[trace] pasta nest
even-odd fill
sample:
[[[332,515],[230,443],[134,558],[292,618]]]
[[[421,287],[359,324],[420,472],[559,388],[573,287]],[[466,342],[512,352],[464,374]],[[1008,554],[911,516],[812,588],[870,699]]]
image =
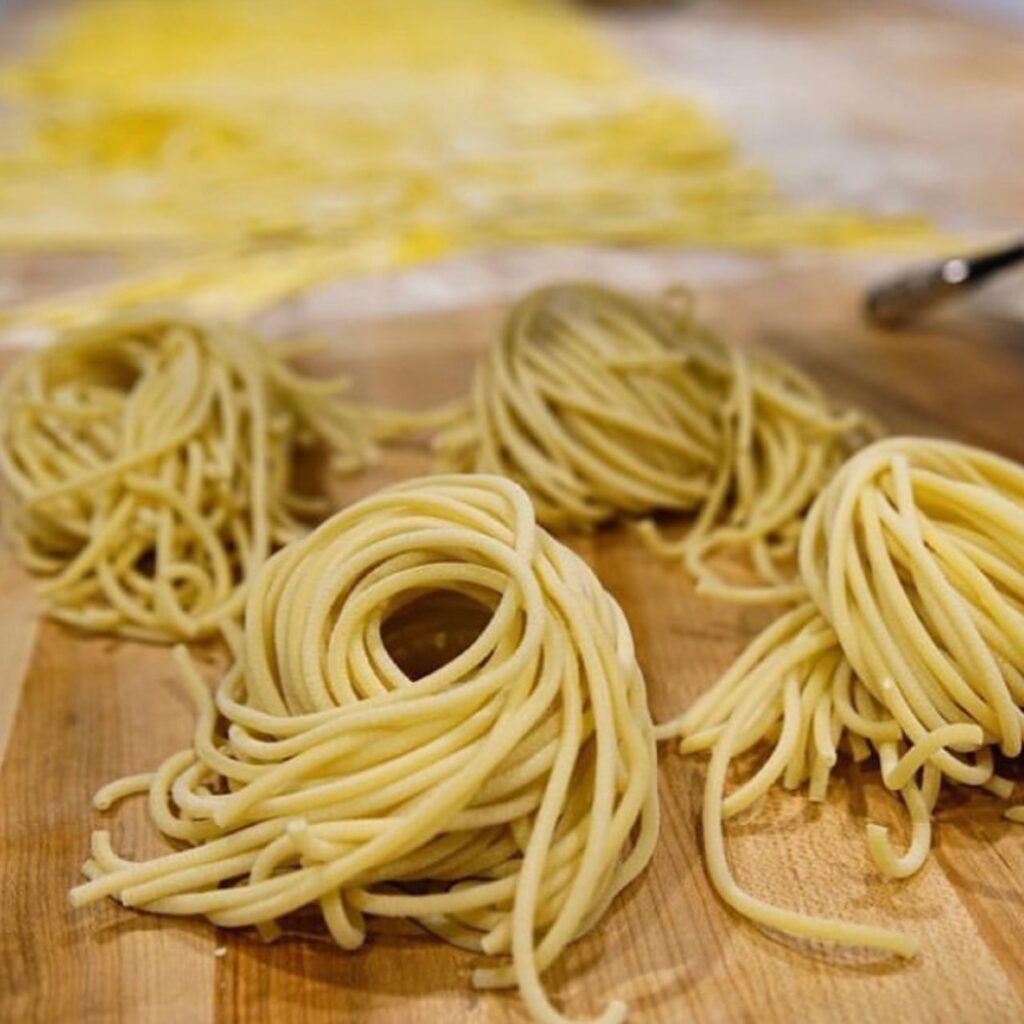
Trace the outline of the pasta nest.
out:
[[[97,795],[98,807],[144,790],[157,828],[187,848],[135,864],[114,853],[107,832],[95,833],[87,881],[72,893],[77,905],[108,895],[152,913],[203,915],[220,927],[256,926],[273,937],[281,919],[307,906],[318,908],[337,945],[350,950],[364,942],[367,916],[410,918],[455,945],[500,959],[472,975],[478,988],[518,985],[535,1020],[560,1021],[537,979],[569,943],[596,925],[614,898],[649,862],[658,828],[654,740],[643,681],[623,612],[581,559],[537,526],[530,500],[519,486],[500,477],[451,475],[407,482],[362,500],[273,556],[257,575],[248,593],[244,630],[227,629],[235,660],[211,695],[181,648],[178,653],[199,711],[194,741],[153,773],[118,781]],[[626,1008],[613,1002],[599,1019],[622,1021]]]
[[[689,295],[677,289],[660,301],[641,300],[599,285],[565,283],[541,289],[522,299],[509,314],[501,338],[478,363],[470,399],[434,441],[447,468],[501,473],[521,483],[531,494],[542,522],[555,528],[588,529],[613,519],[633,520],[650,546],[665,557],[680,558],[702,592],[745,602],[796,600],[805,594],[795,577],[793,557],[803,514],[837,466],[875,431],[860,413],[832,405],[816,384],[793,367],[766,356],[753,357],[723,342],[694,319]],[[681,539],[663,537],[653,513],[689,513],[693,519]],[[715,555],[732,552],[746,562],[747,578],[726,580],[710,564]]]
[[[1014,782],[999,774],[995,751],[1010,759],[1021,754],[1024,699],[1024,467],[979,448],[944,440],[903,437],[878,441],[849,459],[811,508],[801,535],[799,563],[809,598],[767,628],[714,687],[681,717],[658,728],[660,737],[680,736],[682,751],[711,750],[703,811],[705,848],[713,881],[726,901],[759,923],[799,936],[879,948],[909,956],[917,949],[914,938],[888,929],[800,914],[770,905],[739,889],[731,875],[724,849],[723,822],[751,806],[778,780],[791,790],[807,783],[811,800],[822,801],[841,752],[862,763],[876,757],[883,785],[902,800],[909,820],[909,844],[897,851],[885,825],[867,825],[868,849],[877,868],[886,876],[905,879],[923,867],[932,844],[933,812],[945,783],[981,788],[1007,801],[1013,796]],[[757,769],[727,794],[729,764],[750,750]],[[1012,820],[1024,820],[1021,807],[1006,811]]]
[[[240,616],[246,581],[275,547],[307,531],[309,518],[321,518],[329,508],[322,493],[305,494],[295,479],[294,462],[301,451],[325,445],[337,470],[353,471],[373,458],[373,420],[339,397],[348,386],[343,378],[311,379],[299,375],[254,335],[231,326],[163,313],[112,320],[64,335],[53,344],[22,357],[0,384],[0,467],[4,480],[4,526],[20,560],[29,570],[47,577],[40,587],[52,616],[82,629],[162,642],[213,635],[224,621]]]

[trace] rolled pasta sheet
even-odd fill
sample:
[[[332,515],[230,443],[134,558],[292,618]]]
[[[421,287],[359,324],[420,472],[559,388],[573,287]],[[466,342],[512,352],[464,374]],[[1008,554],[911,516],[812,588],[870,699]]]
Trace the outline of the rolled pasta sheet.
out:
[[[3,523],[22,564],[47,579],[40,585],[52,616],[87,630],[162,642],[212,635],[224,621],[240,616],[246,581],[276,546],[303,533],[329,510],[322,493],[304,491],[295,480],[294,463],[300,452],[317,444],[328,449],[334,468],[353,472],[373,457],[373,437],[387,428],[386,417],[360,410],[344,398],[345,378],[312,379],[298,374],[258,338],[242,329],[172,313],[119,318],[65,336],[23,357],[0,382],[0,468],[4,481]]]
[[[538,977],[571,942],[597,924],[614,898],[648,864],[658,831],[654,738],[643,681],[624,614],[582,560],[539,528],[526,492],[503,477],[450,475],[405,482],[357,503],[274,555],[257,575],[248,593],[244,630],[227,630],[236,659],[211,696],[180,647],[179,656],[199,713],[192,746],[170,757],[153,775],[132,776],[97,793],[98,807],[144,789],[156,827],[187,848],[135,864],[115,854],[107,832],[95,833],[86,882],[71,893],[77,906],[108,895],[152,913],[202,915],[223,927],[255,926],[272,938],[292,911],[316,906],[339,947],[359,947],[373,916],[409,918],[450,943],[497,959],[472,975],[477,988],[518,986],[535,1021],[564,1021],[546,997]],[[624,1020],[625,1006],[612,1002],[598,1020]]]
[[[883,784],[901,799],[907,813],[909,842],[899,853],[886,827],[873,822],[866,827],[869,852],[879,871],[892,878],[908,878],[926,863],[932,840],[932,814],[943,783],[980,787],[1005,800],[1013,796],[1013,783],[997,774],[994,751],[1013,758],[1021,752],[1024,695],[1024,466],[986,451],[946,440],[901,437],[878,441],[849,459],[809,511],[798,548],[801,577],[810,597],[765,630],[712,689],[681,717],[657,728],[660,738],[680,736],[682,752],[710,750],[711,762],[704,797],[704,843],[711,878],[725,901],[752,919],[790,934],[913,954],[915,940],[892,930],[798,914],[770,905],[741,890],[730,872],[724,844],[723,821],[753,804],[777,781],[793,790],[806,783],[811,800],[824,800],[829,777],[842,751],[860,762],[875,756]],[[755,751],[755,773],[728,791],[729,764],[747,751]],[[1007,817],[1021,821],[1020,808],[1010,808]]]
[[[692,318],[689,297],[677,289],[660,301],[645,301],[594,284],[560,284],[532,293],[513,307],[500,339],[479,363],[469,403],[437,437],[434,444],[448,468],[502,473],[522,483],[534,499],[541,521],[556,528],[585,529],[619,517],[635,522],[648,545],[666,557],[680,559],[703,593],[739,601],[791,601],[804,594],[795,577],[794,552],[801,519],[814,497],[847,454],[870,437],[871,429],[858,413],[833,407],[815,384],[792,367],[766,358],[753,358],[724,343]],[[691,522],[683,537],[668,539],[650,516],[658,512],[690,514]],[[746,562],[746,578],[726,579],[711,564],[729,553]]]

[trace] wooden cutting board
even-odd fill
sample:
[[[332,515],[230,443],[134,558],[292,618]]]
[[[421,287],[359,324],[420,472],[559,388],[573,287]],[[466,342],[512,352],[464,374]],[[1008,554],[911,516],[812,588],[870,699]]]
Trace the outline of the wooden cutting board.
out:
[[[292,940],[268,947],[249,934],[218,931],[203,922],[151,917],[107,903],[72,912],[67,902],[94,827],[112,827],[118,847],[133,856],[160,849],[136,804],[113,816],[93,812],[89,797],[99,785],[123,773],[145,770],[189,740],[191,713],[166,649],[77,636],[51,622],[36,625],[30,586],[5,553],[0,561],[0,755],[9,731],[0,772],[0,1017],[3,1021],[248,1022],[497,1022],[526,1020],[516,995],[475,994],[468,985],[474,959],[406,926],[376,930],[363,950],[349,955],[321,942]],[[572,948],[546,979],[559,1002],[579,1017],[600,1011],[610,997],[628,1000],[635,1022],[1008,1021],[1024,1018],[1024,829],[1002,821],[999,801],[985,795],[952,793],[941,802],[934,854],[918,877],[900,884],[881,880],[872,868],[862,836],[866,820],[899,821],[873,770],[842,767],[825,806],[812,808],[802,797],[776,795],[730,828],[730,852],[740,879],[757,893],[798,908],[905,927],[921,938],[922,954],[909,965],[866,953],[811,947],[769,936],[726,910],[706,882],[697,823],[705,763],[664,749],[659,778],[665,823],[653,863],[592,934]],[[857,325],[854,289],[833,273],[768,270],[755,282],[701,296],[706,316],[740,343],[771,348],[795,360],[843,397],[871,407],[895,429],[957,435],[1024,459],[1024,328],[1008,323],[945,320],[918,334],[885,337]],[[622,604],[632,624],[657,718],[684,707],[712,681],[765,619],[765,612],[697,600],[682,573],[648,555],[626,532],[611,530],[573,542]],[[477,309],[375,324],[324,324],[363,395],[419,406],[461,393],[475,354],[493,335],[500,311]],[[424,453],[405,449],[355,485],[353,493],[427,465]]]

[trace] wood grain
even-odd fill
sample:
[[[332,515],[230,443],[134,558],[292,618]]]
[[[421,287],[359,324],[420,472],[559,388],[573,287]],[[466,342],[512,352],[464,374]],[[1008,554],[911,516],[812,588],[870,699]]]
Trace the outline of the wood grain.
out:
[[[65,904],[94,827],[110,827],[129,856],[157,849],[138,805],[113,816],[93,813],[88,797],[97,786],[121,773],[144,769],[189,740],[189,711],[165,649],[79,637],[53,624],[42,624],[33,643],[25,629],[25,582],[6,556],[0,562],[0,636],[20,638],[31,651],[0,780],[0,1019],[5,1021],[304,1022],[351,1020],[382,1024],[523,1021],[514,995],[476,994],[467,985],[475,959],[404,926],[383,927],[356,955],[307,939],[266,946],[247,934],[219,932],[201,923],[147,917],[107,903],[73,912]],[[825,806],[813,809],[803,798],[777,794],[730,828],[730,851],[739,875],[755,892],[795,907],[908,927],[922,939],[922,955],[908,966],[876,955],[803,945],[771,937],[725,910],[707,883],[699,850],[698,816],[704,764],[664,750],[659,767],[665,826],[651,868],[617,902],[596,932],[573,947],[547,980],[562,1005],[577,1015],[598,1011],[610,997],[628,999],[636,1021],[714,1024],[802,1020],[859,1023],[868,1020],[1005,1022],[1024,1016],[1024,959],[1018,926],[1024,903],[1024,832],[1002,820],[997,800],[955,793],[942,802],[934,854],[921,874],[904,884],[881,881],[870,864],[862,832],[867,819],[899,822],[873,771],[844,767]],[[855,316],[856,288],[833,270],[809,274],[773,269],[755,283],[705,293],[705,314],[739,343],[783,352],[828,383],[837,394],[872,407],[892,429],[959,435],[1024,459],[1024,351],[1012,326],[946,319],[917,334],[884,337],[861,328]],[[699,600],[679,571],[648,554],[623,530],[571,540],[622,604],[633,627],[656,717],[683,707],[714,679],[764,620],[767,612]],[[329,327],[338,357],[368,397],[414,407],[460,394],[477,351],[492,338],[502,311],[491,306],[450,314]],[[408,448],[348,489],[347,497],[428,465],[425,453]],[[18,672],[10,654],[0,691],[0,727]]]

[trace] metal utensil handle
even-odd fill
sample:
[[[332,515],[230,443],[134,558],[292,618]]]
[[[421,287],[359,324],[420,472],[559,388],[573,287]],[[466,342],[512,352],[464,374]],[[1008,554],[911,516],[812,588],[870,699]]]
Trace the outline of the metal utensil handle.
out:
[[[916,269],[872,289],[868,294],[865,305],[866,315],[876,325],[891,329],[905,326],[923,313],[954,295],[973,287],[995,274],[1024,260],[1024,242],[1017,242],[1004,248],[970,257],[955,257],[929,267]]]

